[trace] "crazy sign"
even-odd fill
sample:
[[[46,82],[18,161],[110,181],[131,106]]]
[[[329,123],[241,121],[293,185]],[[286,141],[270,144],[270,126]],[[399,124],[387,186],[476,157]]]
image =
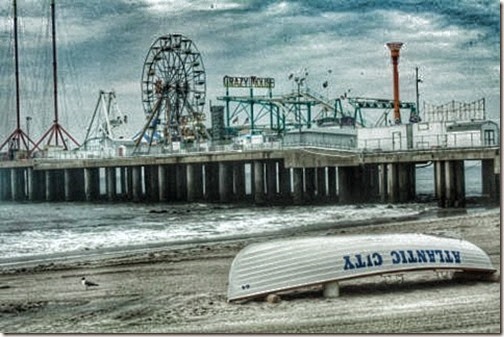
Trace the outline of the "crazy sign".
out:
[[[237,87],[260,88],[272,88],[275,86],[275,82],[273,78],[264,78],[252,76],[248,77],[238,77],[224,76],[223,83],[225,87]]]

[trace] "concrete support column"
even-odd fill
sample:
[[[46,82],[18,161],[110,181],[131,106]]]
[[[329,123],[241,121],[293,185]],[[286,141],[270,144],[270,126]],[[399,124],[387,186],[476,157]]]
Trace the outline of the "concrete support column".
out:
[[[179,201],[187,201],[187,165],[185,164],[177,164],[176,167],[176,200]]]
[[[387,163],[387,186],[388,198],[388,202],[393,203],[397,203],[399,200],[399,193],[398,164],[393,163],[389,163],[388,165]]]
[[[409,187],[409,200],[414,201],[416,197],[416,167],[415,163],[412,163],[408,165],[410,165],[409,172],[409,182],[410,180]]]
[[[29,168],[28,175],[28,199],[31,201],[45,201],[45,190],[46,192],[45,183],[45,171],[35,170],[33,168]],[[3,200],[3,195],[2,198]]]
[[[379,170],[378,165],[374,164],[367,164],[360,168],[359,172],[362,177],[362,186],[366,193],[360,195],[360,199],[367,202],[372,201],[378,201],[380,193],[379,186],[380,185],[379,180]]]
[[[232,164],[225,162],[219,162],[218,166],[219,174],[219,201],[222,203],[228,203],[232,200],[233,194]]]
[[[289,168],[285,168],[283,162],[284,161],[280,162],[278,168],[279,182],[280,190],[280,194],[282,201],[283,202],[287,203],[291,201],[292,193],[291,194],[292,189],[291,188],[291,169]]]
[[[383,203],[387,202],[388,197],[387,182],[387,165],[385,164],[379,164],[378,167],[378,172],[379,176],[378,181],[379,189],[380,201]]]
[[[163,202],[168,200],[168,187],[167,170],[167,166],[163,165],[159,165],[158,168],[158,178],[159,188],[158,186],[159,194],[159,200]]]
[[[126,168],[124,167],[120,167],[119,170],[119,182],[121,199],[124,200],[126,199],[127,187],[127,177]]]
[[[0,171],[1,173],[0,177],[1,189],[1,194],[2,200],[12,200],[12,191],[11,176],[10,169],[3,169]]]
[[[25,170],[24,168],[12,168],[10,172],[11,174],[11,179],[12,201],[23,201],[27,199],[26,187]]]
[[[126,199],[130,201],[134,200],[133,199],[133,167],[130,166],[126,168]]]
[[[64,174],[63,170],[46,170],[46,201],[61,201],[65,199],[64,182]]]
[[[328,195],[330,200],[335,201],[337,198],[337,191],[336,187],[337,181],[336,172],[336,168],[334,167],[328,167],[327,173],[328,183]]]
[[[206,163],[204,169],[205,167],[205,199],[212,202],[220,201],[219,188],[219,167],[217,163],[211,163]]]
[[[254,161],[253,164],[254,177],[254,181],[253,185],[254,187],[254,200],[256,204],[264,204],[265,200],[264,191],[264,175],[263,162],[261,161]]]
[[[277,161],[273,160],[267,160],[265,164],[266,168],[266,190],[267,198],[270,202],[274,201],[277,195]]]
[[[434,168],[435,194],[437,201],[439,207],[444,207],[446,198],[445,172],[445,162],[443,161],[436,161],[434,164]]]
[[[166,193],[167,201],[176,201],[177,199],[177,166],[175,165],[167,165],[165,171],[166,169],[166,177],[167,181],[165,193]]]
[[[494,159],[487,159],[481,161],[481,172],[482,190],[482,194],[487,197],[491,200],[497,200],[496,195],[497,197],[499,185],[497,183],[497,176],[494,170]]]
[[[187,164],[187,200],[191,202],[203,199],[203,184],[202,165],[200,164],[195,163],[191,164]]]
[[[303,203],[303,169],[301,168],[293,168],[292,175],[293,173],[293,200],[294,204],[298,205]]]
[[[317,199],[321,201],[326,200],[327,196],[327,192],[326,185],[327,184],[326,169],[325,167],[320,167],[316,169],[316,181]]]
[[[316,183],[315,178],[316,177],[315,172],[315,168],[306,168],[304,169],[305,177],[305,200],[308,202],[312,202],[315,198]]]
[[[455,187],[455,194],[454,207],[461,208],[465,207],[465,178],[464,161],[463,160],[459,161],[455,161],[454,164]]]
[[[149,165],[144,167],[144,179],[146,195],[146,199],[151,202],[155,202],[159,201],[159,165]]]
[[[116,184],[117,186],[116,173],[116,168],[114,167],[106,167],[105,169],[106,191],[108,201],[112,201],[116,200],[117,191]]]
[[[143,199],[142,178],[142,167],[140,166],[133,166],[132,169],[132,198],[134,202],[138,202],[142,200]]]
[[[353,168],[351,167],[338,167],[338,175],[339,197],[339,202],[344,203],[348,203],[353,202],[353,190],[358,187],[354,184],[352,172]]]
[[[445,167],[444,165],[445,170],[444,175],[445,173],[445,187],[446,199],[444,207],[453,207],[455,202],[456,188],[456,184],[455,186],[456,181],[454,167],[454,161],[445,161]]]
[[[398,170],[399,195],[399,202],[403,203],[408,201],[409,199],[409,191],[410,187],[409,183],[410,175],[409,169],[409,165],[404,163],[399,163],[401,164],[397,164]]]
[[[64,169],[64,192],[66,201],[82,201],[86,200],[85,191],[85,186],[84,169]]]
[[[100,196],[99,175],[99,168],[84,168],[84,175],[85,195],[87,201],[94,201],[98,200]]]
[[[234,192],[235,200],[238,201],[244,201],[246,194],[245,170],[245,167],[244,162],[237,162],[233,164],[233,172]]]

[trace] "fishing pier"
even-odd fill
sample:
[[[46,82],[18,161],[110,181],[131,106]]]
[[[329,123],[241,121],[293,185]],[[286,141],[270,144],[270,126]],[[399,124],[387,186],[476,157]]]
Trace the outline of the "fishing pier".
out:
[[[360,152],[310,147],[293,148],[277,148],[241,151],[226,151],[104,158],[62,159],[43,158],[0,162],[0,200],[27,201],[96,201],[101,200],[143,202],[195,202],[200,201],[225,203],[246,202],[262,205],[271,204],[302,204],[315,202],[350,203],[372,202],[401,203],[415,200],[415,165],[430,162],[434,165],[434,191],[440,207],[465,207],[465,195],[464,160],[481,160],[482,194],[493,200],[499,200],[500,147],[379,152]]]

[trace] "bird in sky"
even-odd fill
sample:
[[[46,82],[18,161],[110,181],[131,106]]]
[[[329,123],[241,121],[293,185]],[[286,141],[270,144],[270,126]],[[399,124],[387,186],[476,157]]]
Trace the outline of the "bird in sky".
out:
[[[88,280],[87,281],[85,277],[83,277],[82,276],[81,283],[86,289],[86,290],[90,287],[100,286],[96,283],[92,282]]]

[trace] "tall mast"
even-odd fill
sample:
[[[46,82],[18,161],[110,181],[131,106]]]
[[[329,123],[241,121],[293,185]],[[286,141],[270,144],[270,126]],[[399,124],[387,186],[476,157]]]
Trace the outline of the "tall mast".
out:
[[[51,0],[51,7],[52,29],[52,40],[53,62],[53,81],[54,103],[54,122],[58,124],[58,108],[57,77],[57,60],[56,37],[56,25],[55,20],[56,22],[55,13],[55,0]],[[56,137],[56,145],[58,145],[58,137]]]
[[[7,144],[10,159],[15,159],[15,152],[21,150],[21,144],[26,151],[30,151],[29,147],[29,143],[33,143],[35,149],[37,146],[21,128],[20,103],[20,84],[19,86],[20,78],[19,69],[18,40],[18,26],[17,5],[17,1],[13,0],[13,12],[14,18],[13,22],[14,38],[14,47],[15,69],[15,78],[16,100],[16,128],[0,146],[1,151]]]
[[[67,142],[65,141],[64,136],[65,134],[75,145],[80,146],[78,142],[59,124],[58,105],[57,78],[57,52],[56,45],[55,0],[51,0],[51,8],[52,30],[52,40],[53,62],[53,81],[54,103],[54,116],[53,125],[46,132],[37,143],[37,146],[43,142],[46,137],[48,137],[47,145],[49,146],[54,136],[56,146],[60,145],[58,139],[61,138],[62,145],[64,150],[68,150]]]
[[[13,1],[14,13],[14,45],[15,67],[15,75],[16,97],[16,109],[17,129],[20,129],[20,100],[19,77],[19,68],[18,45],[18,27],[17,20],[18,22],[17,13],[17,1],[15,0]],[[18,148],[19,146],[19,138],[18,141]]]

